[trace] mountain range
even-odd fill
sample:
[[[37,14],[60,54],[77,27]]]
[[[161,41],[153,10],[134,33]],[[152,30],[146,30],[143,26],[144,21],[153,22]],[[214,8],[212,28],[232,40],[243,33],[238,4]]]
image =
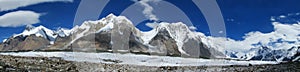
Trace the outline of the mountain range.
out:
[[[116,16],[111,14],[97,21],[86,21],[79,26],[75,26],[71,29],[67,29],[61,28],[57,30],[52,30],[42,26],[35,27],[30,25],[26,26],[26,29],[22,33],[14,35],[9,38],[4,40],[0,45],[0,51],[32,51],[39,50],[43,51],[52,50],[67,50],[83,52],[110,52],[127,53],[148,54],[152,55],[175,56],[199,58],[225,58],[247,60],[253,60],[276,61],[299,61],[300,57],[300,46],[295,46],[291,48],[281,49],[271,49],[267,47],[262,46],[258,48],[253,48],[246,52],[242,52],[241,56],[240,52],[232,52],[225,49],[221,49],[220,46],[222,46],[200,32],[191,31],[187,25],[181,22],[173,23],[161,22],[154,28],[150,31],[141,31],[135,27],[133,23],[130,20],[123,16]]]

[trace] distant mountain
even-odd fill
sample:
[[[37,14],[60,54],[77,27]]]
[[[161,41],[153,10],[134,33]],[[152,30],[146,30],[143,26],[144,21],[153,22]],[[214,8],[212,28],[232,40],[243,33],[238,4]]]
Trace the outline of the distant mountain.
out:
[[[300,47],[294,47],[287,49],[273,49],[266,47],[263,47],[259,48],[252,48],[251,50],[241,57],[239,59],[249,60],[253,60],[270,61],[276,61],[280,62],[285,61],[299,61],[300,55]],[[236,58],[238,57],[234,54],[230,54],[232,58]]]
[[[50,44],[53,43],[56,36],[56,35],[53,31],[42,26],[35,27],[28,25],[25,30],[21,33],[13,36],[11,38],[7,39],[0,45],[1,50],[5,51],[9,51],[14,50],[12,51],[23,50],[32,50],[45,47]]]
[[[224,49],[219,48],[223,45],[218,44],[210,37],[205,36],[203,33],[191,31],[185,24],[181,22],[175,23],[169,23],[163,22],[159,23],[157,27],[150,31],[145,32],[141,31],[135,27],[130,20],[123,16],[116,16],[111,14],[106,17],[96,21],[85,21],[82,25],[73,27],[72,29],[65,29],[61,28],[57,30],[51,30],[46,28],[42,26],[35,27],[31,26],[27,26],[23,33],[15,35],[0,44],[0,51],[9,51],[32,50],[68,50],[90,52],[120,52],[125,53],[129,52],[133,53],[146,54],[162,55],[173,56],[194,57],[209,58],[234,58],[246,60],[269,60],[276,61],[293,60],[299,58],[300,51],[299,47],[294,47],[288,50],[273,50],[266,47],[258,48],[254,48],[243,54],[245,55],[240,55],[239,52],[231,52]]]

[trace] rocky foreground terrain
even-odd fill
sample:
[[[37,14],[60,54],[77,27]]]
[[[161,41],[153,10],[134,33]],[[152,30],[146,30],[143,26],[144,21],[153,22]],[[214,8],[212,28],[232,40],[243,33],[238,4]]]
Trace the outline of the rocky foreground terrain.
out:
[[[80,62],[66,61],[60,58],[52,57],[22,57],[18,56],[0,55],[0,71],[3,72],[25,72],[30,71],[37,72],[35,71],[65,72],[92,72],[107,71],[112,72],[110,71],[133,72],[138,72],[142,71],[151,72],[172,71],[176,71],[180,72],[185,71],[233,71],[268,71],[272,72],[276,71],[283,72],[283,71],[290,72],[299,72],[300,70],[300,63],[298,62],[291,62],[283,63],[275,65],[252,65],[242,66],[238,65],[226,66],[172,66],[174,67],[164,66],[160,67],[148,66],[127,65],[122,65],[117,63],[119,62],[115,61],[111,61],[115,63],[111,64],[95,63],[84,62]]]

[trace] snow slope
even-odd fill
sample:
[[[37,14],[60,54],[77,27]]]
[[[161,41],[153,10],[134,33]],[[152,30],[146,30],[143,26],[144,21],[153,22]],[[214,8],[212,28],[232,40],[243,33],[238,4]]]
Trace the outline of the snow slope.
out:
[[[66,37],[70,35],[72,31],[72,30],[64,28],[60,28],[56,31],[55,31],[58,35],[58,36],[62,37]]]

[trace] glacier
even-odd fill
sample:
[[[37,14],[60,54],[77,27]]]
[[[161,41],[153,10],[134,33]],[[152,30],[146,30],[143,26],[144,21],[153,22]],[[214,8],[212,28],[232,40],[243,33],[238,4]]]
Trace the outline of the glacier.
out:
[[[274,61],[238,61],[234,60],[216,59],[209,59],[189,58],[176,57],[162,56],[155,56],[143,55],[139,55],[128,53],[129,54],[111,53],[95,53],[75,52],[17,52],[15,53],[0,53],[2,55],[24,56],[31,57],[59,57],[69,61],[86,62],[98,63],[117,64],[137,65],[150,66],[221,66],[240,65],[246,65],[246,66],[251,64],[251,65],[270,64],[278,64],[278,62]],[[118,63],[111,62],[109,61],[104,61],[106,60],[110,60],[119,61]]]

